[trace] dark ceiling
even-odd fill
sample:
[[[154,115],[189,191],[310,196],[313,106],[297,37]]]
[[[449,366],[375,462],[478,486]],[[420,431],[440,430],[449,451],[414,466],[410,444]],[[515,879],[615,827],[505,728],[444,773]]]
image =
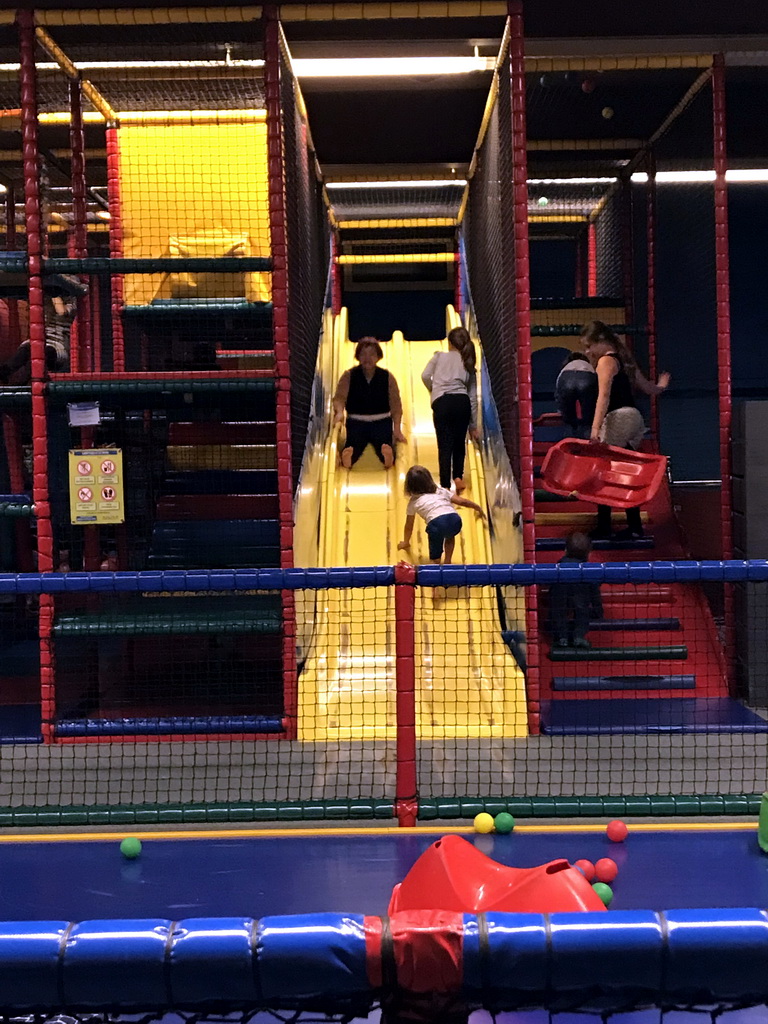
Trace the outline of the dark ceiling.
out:
[[[591,0],[590,4],[550,0],[529,0],[525,3],[526,57],[566,56],[594,63],[599,57],[725,51],[728,55],[728,145],[731,161],[744,165],[768,165],[768,0],[738,0],[734,4],[649,0]],[[491,80],[490,72],[450,77],[342,80],[305,78],[302,84],[318,158],[330,177],[395,166],[418,173],[426,167],[461,173],[471,159]],[[660,126],[701,72],[698,68],[617,70],[546,73],[538,67],[526,76],[530,176],[610,173]],[[495,55],[504,27],[504,17],[461,18],[293,20],[289,11],[283,26],[295,57],[437,55]],[[86,26],[50,29],[56,40],[73,59],[215,57],[259,56],[259,23],[226,25],[126,25],[119,28]],[[659,158],[670,166],[711,166],[712,140],[711,92],[704,88],[659,148]],[[213,108],[223,105],[215,82],[179,81],[156,82],[154,102],[179,109],[189,89]],[[103,82],[103,91],[118,109],[140,109],[143,84],[113,79]],[[41,82],[42,109],[65,109],[65,82]],[[63,128],[44,128],[44,143],[50,149],[66,149],[67,131]],[[0,29],[0,60],[13,60],[16,51],[12,28]],[[0,107],[13,108],[18,102],[13,80],[0,81]],[[110,7],[99,0],[49,0],[44,7]],[[602,140],[569,152],[551,144],[563,139]],[[0,131],[0,150],[18,150],[18,133]],[[241,92],[228,97],[235,106],[256,103],[243,81]],[[103,147],[103,134],[89,128],[88,146]],[[183,3],[164,0],[162,7],[207,6],[197,0]],[[133,8],[157,6],[153,0],[130,0]],[[304,4],[300,7],[328,10],[335,5]],[[451,2],[445,6],[453,13],[467,5]],[[592,79],[590,91],[581,88],[585,77]],[[12,174],[8,159],[0,172]]]

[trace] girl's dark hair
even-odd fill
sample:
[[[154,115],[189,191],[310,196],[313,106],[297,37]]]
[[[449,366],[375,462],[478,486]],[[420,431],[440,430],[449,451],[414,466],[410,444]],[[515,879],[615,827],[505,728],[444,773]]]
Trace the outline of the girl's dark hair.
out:
[[[582,330],[581,339],[586,346],[601,342],[609,344],[618,356],[623,368],[632,382],[637,368],[631,352],[625,344],[608,325],[599,320],[594,320],[586,324]]]
[[[571,532],[566,538],[565,547],[565,551],[567,556],[584,561],[588,560],[592,547],[590,536],[582,531],[576,531]]]
[[[579,360],[582,361],[589,362],[589,360],[585,353],[577,352],[569,352],[562,364],[562,369],[570,363],[570,362]]]
[[[448,334],[448,338],[449,344],[459,351],[465,369],[468,374],[474,375],[476,371],[476,355],[474,345],[467,330],[462,327],[455,327]]]
[[[358,361],[362,352],[366,348],[372,348],[376,353],[379,360],[383,358],[383,350],[378,340],[372,337],[365,337],[359,340],[355,348],[354,357]]]
[[[405,494],[412,497],[436,492],[437,486],[430,472],[426,467],[419,465],[414,465],[407,471],[404,484],[404,488]]]

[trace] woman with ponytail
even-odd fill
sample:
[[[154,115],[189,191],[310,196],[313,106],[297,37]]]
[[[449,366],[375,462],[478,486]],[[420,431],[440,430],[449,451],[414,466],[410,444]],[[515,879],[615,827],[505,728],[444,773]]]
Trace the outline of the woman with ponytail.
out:
[[[661,373],[657,383],[649,382],[638,368],[629,350],[622,340],[602,321],[596,320],[586,325],[582,332],[582,340],[586,354],[597,373],[598,393],[590,434],[590,440],[632,450],[638,450],[645,433],[645,424],[641,413],[635,404],[634,392],[638,391],[649,396],[658,396],[666,390],[670,381],[670,373]],[[630,508],[626,510],[627,529],[614,536],[617,541],[638,539],[644,535],[639,508]],[[611,539],[611,508],[598,504],[597,528],[591,533],[594,539]]]
[[[423,371],[422,380],[430,392],[438,450],[440,486],[449,489],[452,478],[458,495],[466,488],[463,480],[466,436],[468,430],[473,439],[477,440],[477,392],[475,347],[466,329],[457,326],[448,333],[449,350],[436,352]]]

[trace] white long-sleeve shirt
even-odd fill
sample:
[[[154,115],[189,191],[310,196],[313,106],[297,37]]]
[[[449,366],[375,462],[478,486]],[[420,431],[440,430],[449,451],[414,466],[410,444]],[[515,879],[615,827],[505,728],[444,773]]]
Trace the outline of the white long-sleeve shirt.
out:
[[[475,428],[477,424],[477,387],[476,374],[467,373],[460,354],[455,348],[447,351],[436,351],[422,373],[422,381],[430,392],[432,405],[441,396],[449,394],[468,395],[471,407],[471,416],[470,427]]]

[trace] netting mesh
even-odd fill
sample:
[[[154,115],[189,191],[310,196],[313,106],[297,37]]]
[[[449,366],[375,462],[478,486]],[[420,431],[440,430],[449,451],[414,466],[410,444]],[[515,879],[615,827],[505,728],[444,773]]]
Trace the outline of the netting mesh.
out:
[[[283,47],[281,54],[281,103],[283,120],[284,166],[288,252],[288,319],[290,338],[291,387],[291,427],[294,483],[298,480],[309,420],[310,404],[330,255],[327,213],[315,153],[311,141],[297,82],[291,68],[287,50]]]
[[[498,407],[502,434],[515,476],[519,477],[516,340],[515,335],[515,264],[512,228],[511,104],[509,75],[505,65],[498,77],[498,97],[490,116],[484,140],[476,155],[477,163],[470,185],[465,227],[469,286],[494,396]]]

